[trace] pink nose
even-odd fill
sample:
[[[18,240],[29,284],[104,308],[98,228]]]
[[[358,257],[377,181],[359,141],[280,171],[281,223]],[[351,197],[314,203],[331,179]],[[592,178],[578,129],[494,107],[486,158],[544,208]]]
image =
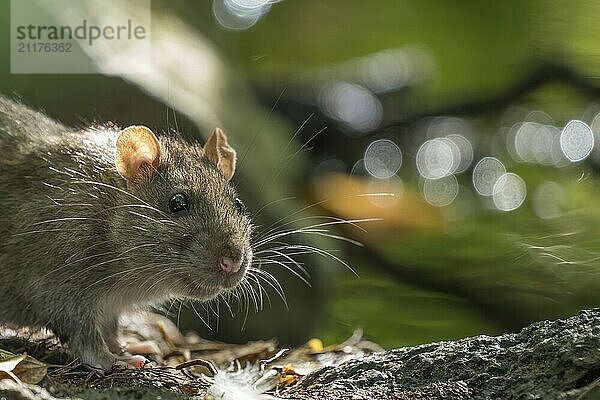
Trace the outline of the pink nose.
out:
[[[235,273],[239,271],[242,264],[242,258],[234,259],[227,257],[222,257],[218,259],[218,264],[221,271],[227,274],[231,274]]]

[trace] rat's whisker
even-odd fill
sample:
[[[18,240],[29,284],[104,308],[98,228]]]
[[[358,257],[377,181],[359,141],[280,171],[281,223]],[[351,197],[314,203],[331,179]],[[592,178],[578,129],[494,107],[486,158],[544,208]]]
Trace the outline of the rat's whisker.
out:
[[[306,147],[310,142],[327,129],[327,125],[318,131],[314,134],[300,146],[301,147],[289,157],[288,158],[285,163],[275,176],[273,177],[273,181],[275,181],[288,164],[289,165],[291,162],[296,156],[304,151],[310,150],[310,149]],[[315,114],[311,114],[311,116],[313,115]]]
[[[219,297],[223,302],[227,308],[231,317],[234,318],[234,314],[230,306],[229,302],[230,296],[229,298],[230,294],[229,292],[224,292],[219,295]]]
[[[211,331],[213,330],[212,328],[200,314],[195,307],[193,300],[192,302],[191,300],[190,304],[193,310],[196,315],[201,321],[204,325],[208,327]]]
[[[311,113],[302,123],[296,130],[293,135],[292,135],[284,148],[281,152],[281,154],[282,154],[277,162],[281,166],[275,176],[276,179],[286,166],[285,164],[281,165],[283,161],[284,159],[283,155],[284,155],[292,143],[294,143],[295,139],[299,133],[304,127],[312,118],[315,114],[316,113]]]
[[[263,129],[257,129],[252,138],[243,155],[240,159],[239,163],[242,165],[247,155],[252,148],[259,134],[262,130]],[[275,101],[268,114],[265,120],[265,123],[270,120],[271,117],[275,109],[286,90],[286,87],[284,87]]]
[[[290,245],[290,248],[294,248],[312,251],[317,254],[327,258],[327,257],[332,259],[336,261],[341,264],[354,274],[355,276],[360,277],[357,273],[353,268],[340,258],[336,256],[329,251],[312,246],[308,245]]]
[[[285,169],[297,155],[301,153],[305,150],[307,145],[315,138],[320,134],[325,131],[327,127],[325,126],[317,132],[302,144],[299,149],[294,152],[291,156],[289,156],[282,166],[272,179],[274,182],[278,178]],[[296,135],[309,120],[314,114],[313,112],[305,121],[296,133]]]
[[[268,237],[261,239],[253,245],[255,249],[257,249],[264,245],[273,241],[290,235],[309,234],[315,234],[313,235],[328,237],[337,240],[343,241],[362,247],[362,243],[353,239],[344,236],[328,233],[329,229],[320,229],[316,227],[343,224],[345,223],[341,221],[328,222],[330,223],[316,224],[308,227],[281,231],[282,232],[277,232]]]
[[[248,291],[249,298],[254,306],[255,311],[258,312],[259,308],[258,305],[258,301],[256,297],[255,296],[256,294],[253,287],[249,283],[248,281],[244,281],[243,284],[246,289],[247,287],[247,293]]]
[[[142,270],[148,270],[152,267],[145,265],[139,267],[131,268],[121,271],[116,272],[112,274],[106,276],[101,279],[97,280],[89,285],[83,288],[80,292],[84,292],[94,286],[100,283],[113,278],[126,274],[130,274],[135,271]],[[120,257],[111,260],[96,264],[96,266],[103,265],[109,262],[120,261],[129,257]],[[169,265],[165,263],[156,267],[163,267]]]
[[[123,189],[107,183],[92,180],[84,179],[75,179],[70,183],[98,186],[114,190],[120,193],[133,198],[134,199],[147,206],[152,208],[156,211],[165,214],[161,210],[157,209],[140,198],[127,191]]]
[[[272,260],[267,260],[263,262],[266,264],[275,264],[281,266],[285,269],[289,271],[309,287],[313,287],[312,286],[308,281],[308,280],[301,275],[292,268],[284,263],[278,260],[270,259]]]
[[[278,249],[270,248],[272,249],[263,250],[265,251],[261,254],[274,254],[283,257],[287,262],[285,261],[282,263],[288,265],[288,262],[292,265],[297,267],[305,276],[306,278],[310,279],[310,275],[306,269],[302,267],[302,266],[299,262],[294,259],[290,257],[290,255],[284,253]],[[285,247],[280,250],[284,250],[288,248],[287,247]]]
[[[255,212],[253,214],[255,219],[259,217],[260,216],[262,211],[279,203],[296,199],[296,197],[292,196],[288,197],[286,197],[276,200],[271,201],[267,203],[260,208]]]
[[[252,285],[256,283],[256,288],[259,298],[260,306],[260,310],[264,309],[263,295],[266,296],[270,306],[272,306],[270,297],[267,292],[263,288],[261,282],[252,270],[249,270],[245,278],[243,279],[247,280],[249,285],[253,287]]]
[[[275,290],[275,291],[279,296],[282,300],[286,307],[286,309],[289,309],[287,302],[284,289],[274,276],[268,272],[261,269],[252,267],[248,270],[254,272],[257,279],[261,279],[268,285]]]
[[[277,229],[293,223],[293,221],[283,222],[290,218],[305,211],[331,201],[335,199],[342,198],[362,197],[369,196],[377,196],[384,195],[386,196],[390,194],[374,193],[367,193],[365,194],[354,194],[343,196],[338,196],[334,198],[329,198],[318,201],[305,206],[295,211],[290,214],[285,216],[274,222],[265,228],[265,232],[271,232]],[[358,221],[361,222],[376,221],[381,220],[378,218],[374,218],[363,221]],[[316,218],[312,216],[306,216],[295,221],[306,219]],[[359,226],[356,226],[358,229],[365,230]],[[336,218],[334,217],[328,217],[326,216],[322,218]],[[282,224],[280,223],[285,222]]]
[[[358,223],[370,222],[379,221],[380,219],[376,218],[354,219],[349,220],[337,218],[333,218],[332,217],[333,221],[324,222],[311,225],[304,227],[292,229],[289,229],[274,233],[267,237],[259,240],[253,245],[257,247],[272,240],[285,236],[291,233],[304,233],[315,228],[338,225],[346,225],[357,226]],[[361,243],[349,238],[341,237],[341,235],[338,239],[347,241],[353,244],[362,245]],[[365,229],[358,227],[362,230]],[[320,232],[326,232],[325,230]]]
[[[66,217],[64,218],[59,218],[41,221],[34,223],[30,224],[30,226],[34,226],[51,223],[57,222],[78,221],[103,221],[102,219],[86,217]]]

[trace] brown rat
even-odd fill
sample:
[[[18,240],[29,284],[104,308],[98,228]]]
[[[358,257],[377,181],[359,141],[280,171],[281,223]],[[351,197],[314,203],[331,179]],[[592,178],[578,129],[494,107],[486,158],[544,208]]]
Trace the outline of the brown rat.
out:
[[[204,146],[190,143],[178,136],[166,135],[158,139],[147,127],[135,126],[120,130],[113,127],[101,127],[79,130],[70,129],[16,102],[0,97],[0,322],[11,322],[19,325],[49,327],[86,364],[107,370],[112,367],[120,350],[116,337],[118,319],[122,312],[155,305],[174,298],[208,300],[234,288],[241,282],[253,258],[250,244],[251,222],[230,181],[234,173],[236,156],[222,131],[216,128]]]

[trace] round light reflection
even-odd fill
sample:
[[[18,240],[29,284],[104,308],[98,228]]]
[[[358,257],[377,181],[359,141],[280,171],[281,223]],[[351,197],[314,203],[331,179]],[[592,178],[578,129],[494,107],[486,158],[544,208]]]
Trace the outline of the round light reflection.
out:
[[[526,185],[523,179],[514,173],[506,173],[498,178],[493,188],[493,201],[496,208],[502,211],[511,211],[520,207],[523,203],[526,197]]]
[[[438,179],[451,174],[454,166],[456,166],[456,157],[449,140],[435,139],[431,139],[422,144],[419,149],[416,156],[416,166],[421,176],[427,179]]]
[[[351,83],[343,82],[326,85],[320,93],[320,104],[325,113],[356,131],[365,132],[375,129],[381,122],[383,115],[383,108],[378,98],[374,96],[372,92],[362,86]]]
[[[563,153],[568,160],[572,162],[576,162],[584,160],[591,152],[594,146],[594,136],[590,127],[584,122],[577,120],[572,120],[562,130],[560,137],[560,144]]]
[[[506,173],[505,167],[501,161],[493,157],[483,157],[476,165],[473,171],[472,178],[474,187],[479,194],[485,196],[492,196],[494,187],[498,178]]]
[[[232,30],[245,30],[255,25],[261,17],[269,11],[271,5],[269,0],[214,0],[212,10],[216,21],[223,27]]]
[[[449,175],[438,179],[425,179],[422,189],[425,200],[431,205],[437,207],[443,207],[452,203],[457,197],[459,190],[459,186],[456,177],[453,175]]]
[[[364,162],[367,172],[372,176],[378,179],[387,179],[395,175],[401,167],[402,161],[402,154],[400,149],[393,141],[385,139],[373,141],[367,148],[364,155]]]
[[[471,164],[473,160],[473,148],[470,142],[467,138],[462,135],[458,134],[451,134],[446,137],[455,144],[459,150],[459,156],[460,160],[458,164],[457,168],[454,169],[453,173],[461,173],[468,169]]]

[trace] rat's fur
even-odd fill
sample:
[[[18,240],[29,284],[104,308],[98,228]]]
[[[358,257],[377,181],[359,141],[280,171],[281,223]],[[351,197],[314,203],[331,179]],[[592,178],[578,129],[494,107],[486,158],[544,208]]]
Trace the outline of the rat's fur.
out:
[[[188,143],[178,136],[163,136],[160,140],[160,162],[157,170],[139,183],[127,183],[119,174],[115,166],[115,143],[120,131],[112,126],[77,131],[67,128],[20,104],[0,96],[0,321],[30,326],[44,326],[52,329],[84,363],[105,369],[111,368],[119,348],[115,335],[119,314],[134,307],[155,304],[173,298],[210,299],[238,284],[251,261],[250,237],[251,225],[249,218],[235,205],[236,193],[222,172],[199,145]],[[173,193],[187,192],[193,207],[182,215],[169,213],[168,202]],[[227,276],[219,273],[216,259],[222,257],[243,257],[244,261],[240,272]]]

